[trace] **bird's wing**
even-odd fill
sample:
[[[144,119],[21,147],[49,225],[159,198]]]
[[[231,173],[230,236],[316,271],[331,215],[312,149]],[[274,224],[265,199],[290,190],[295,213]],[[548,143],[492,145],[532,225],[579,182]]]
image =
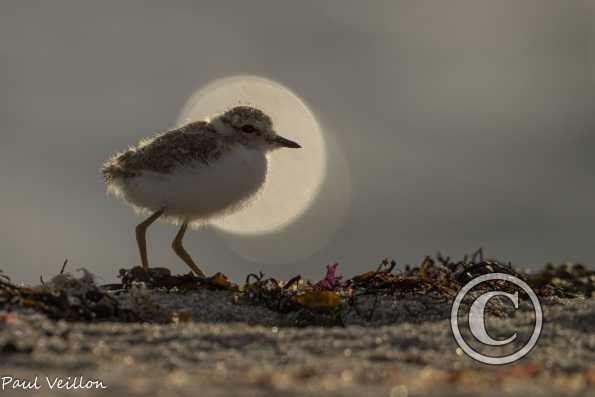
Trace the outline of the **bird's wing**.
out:
[[[131,147],[126,151],[115,155],[102,167],[103,178],[108,182],[118,177],[129,177],[136,176],[145,170],[163,173],[171,172],[176,167],[197,161],[207,165],[221,156],[230,146],[228,140],[217,132],[208,122],[195,122],[176,129],[159,134],[151,138],[145,139],[136,145]]]

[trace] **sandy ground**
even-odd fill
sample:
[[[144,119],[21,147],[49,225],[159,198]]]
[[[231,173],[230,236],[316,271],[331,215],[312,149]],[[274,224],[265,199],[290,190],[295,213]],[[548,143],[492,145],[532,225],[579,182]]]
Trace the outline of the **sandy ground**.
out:
[[[362,301],[359,314],[352,311],[343,314],[345,327],[285,327],[296,319],[261,308],[233,303],[233,293],[202,290],[186,293],[151,292],[150,299],[157,307],[169,310],[190,309],[192,321],[166,325],[111,323],[71,323],[49,320],[41,314],[18,312],[0,324],[1,375],[33,381],[37,375],[39,388],[35,395],[67,394],[71,395],[252,396],[457,396],[461,395],[516,396],[595,395],[595,299],[551,300],[544,302],[544,328],[536,348],[520,362],[502,368],[476,363],[459,350],[450,331],[449,304],[387,298],[378,304],[372,316],[368,318],[373,302]],[[505,335],[530,333],[532,329],[527,313],[521,310],[510,317],[489,319],[490,326]],[[106,389],[51,390],[45,379],[53,376],[101,380]],[[23,390],[12,390],[8,384],[1,394],[22,396]],[[129,296],[121,296],[122,303],[133,304]]]

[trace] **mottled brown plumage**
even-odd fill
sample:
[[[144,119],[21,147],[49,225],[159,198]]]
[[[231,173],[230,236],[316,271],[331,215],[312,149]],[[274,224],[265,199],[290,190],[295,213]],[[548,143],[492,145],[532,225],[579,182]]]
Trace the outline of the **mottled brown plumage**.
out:
[[[208,122],[198,121],[184,126],[155,136],[145,140],[123,152],[117,154],[107,161],[102,168],[103,179],[108,183],[116,178],[128,178],[137,176],[144,170],[165,173],[171,172],[175,167],[187,164],[194,161],[198,161],[206,165],[217,159],[234,145],[239,142],[236,136],[228,136],[219,134]]]
[[[221,118],[227,124],[235,128],[240,128],[247,123],[256,125],[263,130],[268,130],[272,129],[273,125],[271,118],[259,109],[247,106],[238,106],[223,114]]]

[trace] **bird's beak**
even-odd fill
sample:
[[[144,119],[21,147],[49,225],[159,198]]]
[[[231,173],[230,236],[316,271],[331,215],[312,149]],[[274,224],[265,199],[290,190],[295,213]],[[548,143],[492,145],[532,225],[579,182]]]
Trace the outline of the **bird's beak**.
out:
[[[295,142],[280,136],[277,136],[271,140],[273,141],[271,142],[275,143],[280,146],[290,148],[302,148],[300,147],[302,146]]]

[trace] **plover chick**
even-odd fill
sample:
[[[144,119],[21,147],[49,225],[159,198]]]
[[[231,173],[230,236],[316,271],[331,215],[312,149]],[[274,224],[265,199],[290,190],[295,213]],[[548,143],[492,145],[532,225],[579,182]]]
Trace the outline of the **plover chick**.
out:
[[[145,220],[136,226],[136,238],[143,268],[148,271],[148,260],[146,244],[146,229],[159,218],[181,226],[172,243],[173,250],[198,276],[205,276],[182,245],[182,240],[189,224],[203,224],[216,217],[233,212],[247,205],[264,184],[267,173],[267,153],[279,148],[300,148],[299,144],[280,136],[275,132],[271,118],[261,111],[252,107],[240,106],[215,116],[209,121],[194,122],[141,141],[124,152],[116,154],[103,165],[102,172],[108,191],[129,204],[139,213],[151,214]]]

